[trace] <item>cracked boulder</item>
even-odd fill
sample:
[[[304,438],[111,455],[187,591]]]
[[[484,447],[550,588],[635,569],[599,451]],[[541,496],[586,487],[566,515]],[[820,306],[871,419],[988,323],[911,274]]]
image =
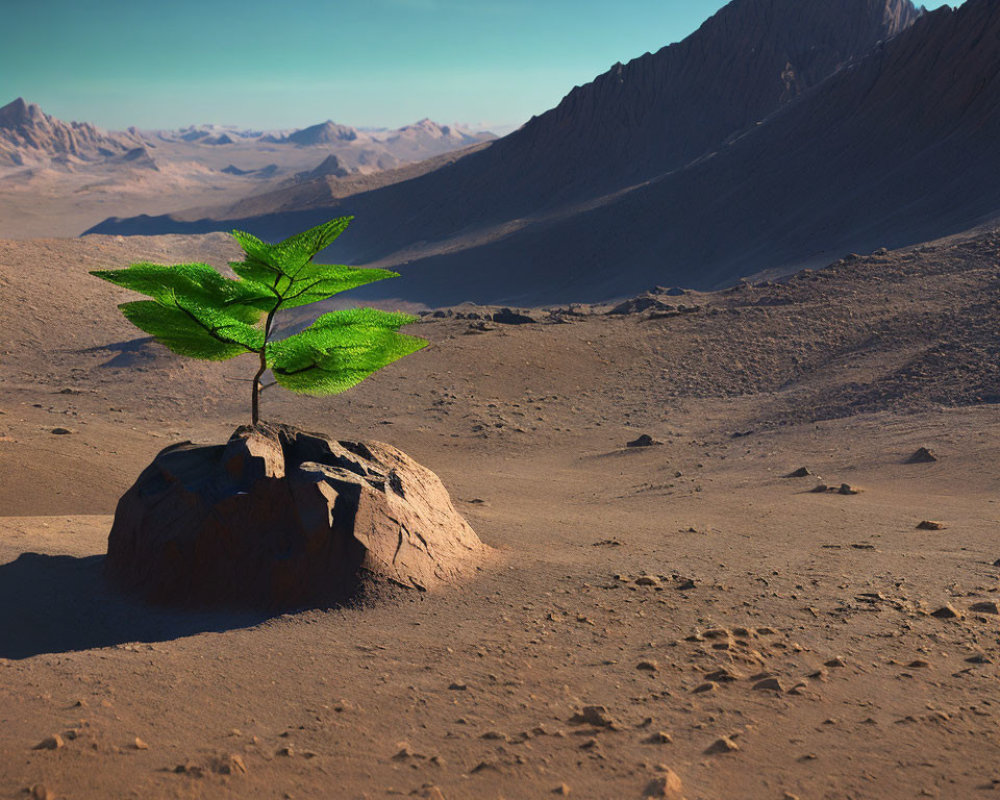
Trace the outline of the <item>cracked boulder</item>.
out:
[[[422,592],[463,577],[487,549],[455,509],[439,477],[394,447],[383,443],[338,441],[277,423],[238,428],[226,445],[176,444],[161,451],[119,502],[108,543],[106,574],[112,583],[151,602],[171,605],[252,607],[275,610],[347,602],[373,597],[396,586]]]

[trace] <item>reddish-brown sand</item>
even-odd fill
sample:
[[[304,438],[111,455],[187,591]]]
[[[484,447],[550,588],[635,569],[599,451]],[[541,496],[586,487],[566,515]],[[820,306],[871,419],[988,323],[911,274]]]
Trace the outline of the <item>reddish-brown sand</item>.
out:
[[[141,341],[114,308],[129,294],[87,276],[86,270],[138,260],[224,262],[235,255],[226,236],[0,241],[0,700],[0,796],[70,798],[536,798],[639,798],[659,790],[672,770],[688,800],[973,798],[1000,788],[1000,616],[977,604],[1000,601],[1000,399],[997,237],[993,234],[859,259],[777,284],[662,299],[697,310],[659,318],[586,312],[514,327],[447,317],[414,326],[433,346],[392,366],[344,396],[320,399],[266,393],[263,415],[342,437],[373,438],[397,445],[441,476],[461,511],[494,553],[471,580],[442,591],[360,609],[313,610],[281,616],[149,609],[107,591],[100,565],[116,501],[160,448],[177,440],[220,441],[247,418],[249,362],[189,363]],[[936,463],[904,463],[920,446],[933,450]],[[860,488],[859,494],[812,493],[821,484]],[[663,445],[626,448],[643,432]],[[942,530],[917,530],[922,521],[942,522]],[[803,466],[812,476],[783,478]],[[954,619],[932,615],[950,605]]]

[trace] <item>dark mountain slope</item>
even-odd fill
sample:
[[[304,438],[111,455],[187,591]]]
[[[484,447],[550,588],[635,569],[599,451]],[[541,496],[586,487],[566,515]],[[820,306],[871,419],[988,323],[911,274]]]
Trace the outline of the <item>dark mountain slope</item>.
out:
[[[243,223],[269,236],[281,236],[329,214],[355,213],[359,218],[338,251],[359,262],[407,259],[393,254],[427,242],[444,242],[445,250],[463,246],[456,238],[489,239],[527,219],[573,209],[595,198],[679,168],[740,133],[843,66],[867,53],[876,42],[895,35],[920,16],[908,0],[735,0],[684,41],[614,68],[586,86],[574,88],[558,107],[534,119],[517,132],[442,169],[410,181],[344,200],[323,213],[271,217]],[[169,218],[139,218],[104,222],[89,232],[144,233],[228,228],[232,221],[179,225]]]
[[[705,288],[722,285],[765,268],[794,268],[826,263],[847,251],[901,246],[959,232],[1000,214],[1000,1],[970,0],[958,10],[941,9],[916,24],[913,29],[880,47],[860,64],[839,74],[711,158],[626,193],[599,208],[549,224],[527,228],[484,246],[413,262],[408,269],[408,295],[452,303],[465,299],[546,302],[605,298],[636,291],[654,282]]]

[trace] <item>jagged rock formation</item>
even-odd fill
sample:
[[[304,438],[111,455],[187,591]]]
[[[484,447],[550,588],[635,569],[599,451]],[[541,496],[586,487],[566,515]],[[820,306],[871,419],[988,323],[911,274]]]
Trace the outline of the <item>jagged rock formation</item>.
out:
[[[326,176],[338,178],[349,176],[353,171],[346,166],[336,154],[331,154],[314,169],[295,174],[296,180],[303,181],[319,178]]]
[[[456,511],[438,477],[392,446],[375,442],[339,442],[277,423],[238,428],[226,445],[174,445],[161,452],[119,502],[108,544],[106,571],[112,583],[151,602],[188,606],[209,605],[251,606],[276,610],[371,597],[389,586],[425,591],[459,578],[486,548]]]
[[[37,104],[29,104],[20,97],[0,109],[0,166],[25,166],[78,159],[82,161],[97,161],[120,156],[145,144],[138,135],[131,133],[108,134],[89,124],[76,122],[66,123],[43,112]]]

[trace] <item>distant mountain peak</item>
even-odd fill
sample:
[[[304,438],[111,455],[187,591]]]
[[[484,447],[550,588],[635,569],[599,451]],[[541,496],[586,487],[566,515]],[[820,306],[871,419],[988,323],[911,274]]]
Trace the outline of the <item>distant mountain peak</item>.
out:
[[[347,167],[336,154],[331,154],[323,161],[316,168],[302,172],[296,174],[295,179],[302,181],[327,176],[340,178],[345,177],[351,174],[352,170]]]
[[[99,162],[125,153],[144,144],[139,136],[132,134],[107,134],[88,123],[67,123],[47,114],[36,104],[26,102],[21,96],[0,109],[0,166],[22,166],[32,163],[45,163],[46,158],[63,167],[71,164],[70,157],[84,161]]]
[[[21,96],[0,109],[0,128],[14,128],[33,120],[37,120],[46,116],[37,104],[29,104]]]
[[[357,140],[359,136],[358,131],[354,128],[336,123],[330,119],[321,123],[298,130],[286,137],[286,141],[300,145],[309,145],[326,144],[340,142],[351,142]]]

